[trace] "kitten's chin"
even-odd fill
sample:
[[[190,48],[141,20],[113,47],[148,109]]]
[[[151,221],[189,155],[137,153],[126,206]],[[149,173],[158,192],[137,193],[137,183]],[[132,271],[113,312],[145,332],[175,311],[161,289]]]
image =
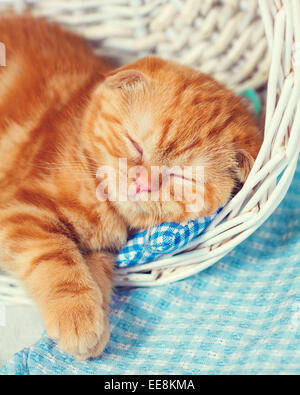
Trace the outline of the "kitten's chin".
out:
[[[166,222],[183,222],[189,220],[199,218],[199,213],[188,213],[181,209],[183,208],[175,202],[170,202],[167,204],[162,204],[159,202],[142,202],[114,202],[114,206],[125,220],[129,227],[136,229],[143,229]]]
[[[114,206],[122,217],[123,217],[130,228],[139,229],[144,229],[163,222],[160,215],[159,207],[151,202],[131,202],[127,201],[125,202],[114,202]]]

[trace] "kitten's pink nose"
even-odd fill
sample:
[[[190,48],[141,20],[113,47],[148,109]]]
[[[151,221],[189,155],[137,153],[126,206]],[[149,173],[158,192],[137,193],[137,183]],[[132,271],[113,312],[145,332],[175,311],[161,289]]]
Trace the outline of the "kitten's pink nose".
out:
[[[151,192],[151,187],[149,184],[148,178],[148,174],[140,174],[135,178],[136,192],[138,194],[144,192]]]

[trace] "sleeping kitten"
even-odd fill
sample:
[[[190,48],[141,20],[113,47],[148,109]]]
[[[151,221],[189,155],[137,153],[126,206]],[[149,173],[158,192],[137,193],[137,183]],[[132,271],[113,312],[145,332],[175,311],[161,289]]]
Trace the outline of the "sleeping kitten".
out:
[[[237,185],[245,181],[260,147],[261,137],[252,117],[243,106],[241,100],[210,77],[192,69],[153,57],[149,57],[112,71],[107,63],[95,56],[83,40],[53,24],[26,16],[21,17],[7,16],[0,19],[0,41],[6,46],[6,67],[0,67],[0,260],[2,268],[18,277],[39,306],[49,336],[58,341],[60,348],[81,359],[98,356],[107,344],[109,333],[107,314],[113,284],[114,253],[124,245],[129,230],[143,228],[166,221],[183,221],[210,214],[229,199]],[[170,201],[103,199],[97,198],[96,191],[101,180],[97,169],[107,165],[136,187],[134,194],[147,196],[153,191],[138,174],[133,177],[119,173],[119,158],[126,158],[128,169],[141,165],[150,171],[150,166],[205,166],[203,203],[197,212],[187,211],[185,201],[177,201],[171,197]],[[186,179],[183,175],[171,173],[171,185],[178,179]],[[186,182],[194,189],[195,180],[192,175]],[[158,193],[164,184],[158,174]]]

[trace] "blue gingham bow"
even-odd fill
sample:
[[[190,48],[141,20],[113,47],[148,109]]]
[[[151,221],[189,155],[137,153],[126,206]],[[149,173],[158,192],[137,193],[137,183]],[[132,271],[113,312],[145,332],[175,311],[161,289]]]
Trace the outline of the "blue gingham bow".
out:
[[[130,239],[117,256],[116,265],[121,268],[144,264],[160,258],[161,256],[174,253],[185,246],[205,231],[215,217],[221,210],[221,207],[217,212],[208,217],[201,218],[182,223],[167,222],[143,231],[138,232]]]

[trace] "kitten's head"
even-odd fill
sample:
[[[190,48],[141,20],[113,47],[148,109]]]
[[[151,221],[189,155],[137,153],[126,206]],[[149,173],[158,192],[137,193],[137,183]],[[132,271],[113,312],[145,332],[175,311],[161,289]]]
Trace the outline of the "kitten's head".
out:
[[[97,193],[100,200],[108,195],[114,206],[125,218],[130,225],[136,228],[144,228],[160,222],[183,221],[209,215],[214,212],[230,198],[237,187],[245,181],[260,147],[260,137],[252,117],[243,106],[241,100],[210,77],[192,69],[153,57],[148,57],[111,72],[94,92],[85,120],[91,152],[99,167],[98,177],[100,186]]]

